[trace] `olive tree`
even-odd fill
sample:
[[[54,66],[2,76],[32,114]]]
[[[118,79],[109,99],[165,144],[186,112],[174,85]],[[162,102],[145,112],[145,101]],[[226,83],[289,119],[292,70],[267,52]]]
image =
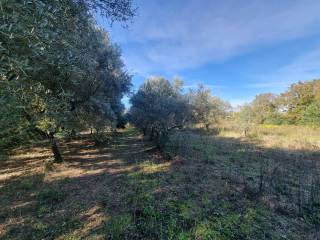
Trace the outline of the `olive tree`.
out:
[[[191,106],[193,114],[193,119],[195,123],[201,124],[208,130],[211,125],[216,123],[220,120],[227,117],[231,110],[231,105],[227,102],[223,101],[219,98],[215,96],[212,96],[211,91],[203,85],[199,84],[197,89],[191,89],[188,95],[188,100]]]
[[[144,84],[139,89],[132,97],[130,101],[132,105],[129,112],[129,119],[134,125],[146,135],[148,135],[152,141],[154,141],[159,149],[161,150],[169,134],[173,129],[182,128],[190,121],[191,114],[189,105],[186,98],[181,92],[181,83],[175,82],[172,84],[167,80],[162,77],[153,77],[146,80]]]
[[[55,136],[58,131],[74,130],[89,125],[85,116],[92,114],[108,123],[116,121],[117,117],[122,109],[120,100],[130,87],[130,77],[123,68],[118,48],[112,44],[106,33],[98,29],[90,13],[95,10],[108,17],[112,21],[125,21],[133,15],[131,1],[127,0],[114,1],[108,0],[57,0],[29,1],[5,0],[0,2],[0,19],[1,23],[0,42],[1,63],[0,68],[0,109],[3,114],[0,117],[0,134],[2,147],[10,145],[18,140],[25,141],[27,137],[44,136],[49,138],[56,162],[62,160],[57,146]]]
[[[239,111],[235,113],[235,118],[237,122],[239,130],[243,132],[241,133],[245,136],[247,136],[250,129],[254,124],[254,116],[252,108],[252,106],[248,104],[241,106]]]

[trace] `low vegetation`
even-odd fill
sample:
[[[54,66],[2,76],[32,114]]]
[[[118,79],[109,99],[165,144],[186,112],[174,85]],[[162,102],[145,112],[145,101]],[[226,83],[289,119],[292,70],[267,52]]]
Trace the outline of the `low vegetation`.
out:
[[[1,206],[0,226],[1,237],[7,239],[178,239],[315,239],[319,225],[319,196],[316,171],[313,160],[319,159],[319,146],[311,146],[307,143],[296,148],[286,145],[285,141],[291,142],[293,138],[299,139],[298,135],[291,134],[285,135],[286,129],[275,132],[273,128],[278,127],[262,126],[258,129],[260,138],[244,138],[240,132],[226,127],[218,133],[194,129],[173,132],[163,150],[174,157],[169,160],[164,158],[163,154],[154,149],[151,143],[143,139],[135,129],[128,128],[115,134],[110,143],[104,146],[97,146],[86,134],[79,139],[63,143],[61,147],[66,162],[60,164],[53,164],[53,170],[46,169],[43,163],[51,156],[50,149],[43,147],[26,147],[31,150],[27,155],[24,148],[17,149],[14,155],[1,165]],[[284,145],[269,146],[267,137],[281,136]],[[320,129],[314,129],[315,140],[319,143]]]

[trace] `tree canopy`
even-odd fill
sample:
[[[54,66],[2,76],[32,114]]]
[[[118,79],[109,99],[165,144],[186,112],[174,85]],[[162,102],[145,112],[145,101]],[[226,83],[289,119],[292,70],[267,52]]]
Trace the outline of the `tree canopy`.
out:
[[[183,93],[183,82],[177,78],[173,79],[172,83],[162,77],[153,77],[146,80],[145,82],[133,96],[130,101],[132,105],[129,112],[129,117],[131,122],[146,135],[156,142],[158,147],[161,149],[170,132],[174,129],[181,129],[193,123],[199,123],[203,124],[208,128],[210,124],[215,123],[221,118],[226,117],[231,108],[230,104],[221,100],[217,97],[212,96],[210,91],[200,84],[197,90],[192,90],[188,93]]]
[[[191,106],[193,115],[193,119],[195,123],[199,123],[204,125],[207,130],[211,126],[209,125],[216,124],[220,120],[227,117],[228,114],[231,110],[231,105],[227,102],[226,102],[215,96],[212,96],[211,91],[200,83],[196,89],[191,89],[188,95],[188,99]]]
[[[303,124],[316,126],[320,126],[320,113],[319,109],[320,103],[320,80],[311,80],[313,81],[299,82],[291,85],[288,90],[279,95],[269,93],[257,95],[253,101],[248,105],[246,107],[242,108],[240,112],[245,112],[244,115],[250,116],[250,122],[257,124],[269,123],[274,124],[280,124],[284,123],[291,124]]]
[[[132,106],[129,113],[129,117],[132,123],[146,135],[150,136],[151,140],[155,141],[158,147],[161,148],[161,146],[171,130],[178,128],[182,128],[190,120],[191,114],[186,98],[181,94],[181,82],[175,81],[173,85],[169,81],[162,77],[153,77],[146,80],[146,81],[132,97],[130,101],[131,101]]]
[[[91,15],[92,10],[99,11],[112,21],[127,21],[134,13],[130,0],[113,1],[109,0],[76,1],[68,0],[19,1],[15,0],[3,0],[0,7],[1,15],[0,47],[1,55],[0,78],[0,88],[1,134],[1,145],[5,146],[40,135],[46,135],[52,139],[57,132],[68,132],[90,126],[115,125],[118,117],[123,109],[121,102],[123,95],[129,91],[131,77],[125,70],[120,55],[119,47],[111,43],[107,33],[97,27]]]

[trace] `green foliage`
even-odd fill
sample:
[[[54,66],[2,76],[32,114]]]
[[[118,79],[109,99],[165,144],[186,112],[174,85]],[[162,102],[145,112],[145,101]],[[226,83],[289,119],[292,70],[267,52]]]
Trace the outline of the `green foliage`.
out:
[[[130,99],[132,106],[129,113],[129,119],[134,125],[146,135],[150,136],[151,140],[155,141],[156,145],[160,148],[162,148],[168,136],[169,132],[175,129],[184,127],[189,121],[191,116],[190,112],[190,108],[185,98],[181,93],[181,86],[178,87],[179,84],[171,85],[169,81],[161,77],[155,77],[147,80],[140,88],[136,94]]]
[[[85,6],[88,10],[92,10],[98,12],[104,17],[105,17],[111,21],[112,24],[115,21],[121,22],[123,24],[127,24],[125,23],[131,19],[131,18],[135,16],[135,10],[133,6],[132,0],[99,0],[83,1],[77,0],[78,4],[81,4]]]
[[[128,214],[123,214],[125,215],[117,216],[119,217],[113,219],[109,222],[108,223],[106,227],[106,237],[109,239],[125,239],[126,235],[127,237],[133,229],[133,225],[134,225],[133,221],[132,216]]]
[[[46,189],[38,193],[38,201],[42,204],[55,204],[60,202],[64,200],[66,196],[65,192],[52,188],[48,188],[50,189]]]
[[[155,77],[149,79],[141,86],[139,90],[131,99],[132,106],[128,115],[129,120],[141,131],[146,135],[150,136],[151,140],[154,140],[159,148],[163,149],[168,137],[169,133],[176,129],[181,129],[191,123],[199,123],[205,125],[207,129],[211,124],[216,123],[222,118],[227,118],[231,108],[229,104],[211,95],[210,91],[202,85],[195,91],[191,90],[188,94],[183,94],[182,91],[183,82],[179,79],[174,79],[173,84],[161,77]]]
[[[254,124],[283,124],[287,123],[292,124],[303,124],[315,126],[319,126],[320,122],[320,80],[312,80],[314,81],[302,82],[291,85],[287,91],[278,96],[270,93],[257,95],[251,103],[241,108],[239,113],[236,113],[236,117],[240,124],[246,121],[247,125]]]
[[[266,123],[269,119],[274,118],[277,113],[277,96],[273,94],[269,93],[264,93],[266,94],[261,94],[257,95],[251,104],[252,112],[253,112],[253,116],[252,116],[255,123],[260,124]]]
[[[235,114],[235,118],[238,124],[238,127],[240,131],[242,131],[245,136],[247,135],[247,133],[254,123],[254,113],[251,106],[249,105],[245,105],[240,108],[240,111]]]
[[[25,178],[20,182],[19,187],[20,187],[24,190],[29,190],[33,188],[36,183],[36,179],[30,178]]]
[[[1,56],[0,77],[0,139],[0,148],[23,142],[50,134],[53,139],[55,133],[80,130],[89,126],[101,128],[116,125],[117,119],[123,111],[123,107],[120,101],[123,95],[129,91],[130,83],[130,77],[123,68],[119,48],[111,42],[107,34],[97,27],[91,15],[91,11],[98,11],[112,21],[120,21],[124,22],[134,15],[131,0],[111,1],[107,0],[77,1],[48,0],[40,1],[33,0],[29,1],[3,0],[0,6],[0,19],[1,23],[0,36],[0,52]]]
[[[181,199],[164,199],[160,202],[153,199],[151,200],[145,200],[140,203],[145,207],[141,211],[130,214],[121,214],[113,218],[106,224],[105,229],[106,237],[110,239],[209,239],[223,239],[227,240],[248,239],[287,239],[284,237],[279,237],[277,232],[273,227],[273,222],[269,220],[272,218],[272,213],[267,209],[259,205],[252,207],[248,201],[241,202],[242,208],[237,209],[231,204],[220,203],[208,205],[201,209],[198,209],[196,204],[188,204],[191,200],[184,201]],[[292,236],[290,231],[289,236]]]
[[[319,226],[320,224],[320,203],[318,202],[311,204],[304,207],[303,212],[303,218],[307,221],[317,226]]]
[[[286,118],[289,123],[296,124],[300,122],[303,118],[304,113],[308,107],[310,105],[320,101],[320,80],[315,80],[311,81],[305,82],[300,82],[296,84],[292,84],[286,92],[282,94],[280,99],[282,106],[286,111]]]
[[[244,213],[227,212],[229,211],[221,212],[217,212],[215,217],[214,217],[208,221],[208,220],[201,223],[194,228],[194,235],[196,239],[235,239],[262,239],[265,237],[265,233],[261,229],[263,220],[265,221],[268,219],[264,219],[266,214],[258,208],[247,208]],[[263,226],[264,230],[267,230],[268,226]]]
[[[210,117],[209,117],[211,110],[212,106],[210,101],[211,95],[210,90],[205,88],[203,85],[199,85],[197,89],[195,91],[191,90],[189,94],[189,100],[193,109],[193,117],[194,115],[195,122],[204,124],[207,128],[209,127],[210,123]]]
[[[316,101],[318,102],[314,102],[307,106],[305,110],[302,113],[301,123],[314,126],[320,126],[320,101]]]
[[[192,109],[193,117],[194,122],[202,124],[208,129],[210,125],[217,123],[219,120],[224,119],[228,116],[231,110],[230,104],[221,100],[220,98],[212,96],[210,90],[206,88],[200,84],[196,90],[190,90],[188,95],[188,99]]]
[[[275,111],[271,113],[265,118],[266,119],[262,122],[265,124],[278,125],[285,124],[286,122],[281,113]]]

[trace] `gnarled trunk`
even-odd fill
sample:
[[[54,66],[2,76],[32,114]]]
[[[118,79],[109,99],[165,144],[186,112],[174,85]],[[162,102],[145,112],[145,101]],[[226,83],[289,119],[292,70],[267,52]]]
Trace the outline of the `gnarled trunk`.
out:
[[[59,163],[63,162],[63,158],[62,157],[58,146],[56,140],[54,136],[54,133],[50,132],[48,136],[49,136],[50,146],[51,144],[51,149],[53,153],[54,157],[54,162]]]

